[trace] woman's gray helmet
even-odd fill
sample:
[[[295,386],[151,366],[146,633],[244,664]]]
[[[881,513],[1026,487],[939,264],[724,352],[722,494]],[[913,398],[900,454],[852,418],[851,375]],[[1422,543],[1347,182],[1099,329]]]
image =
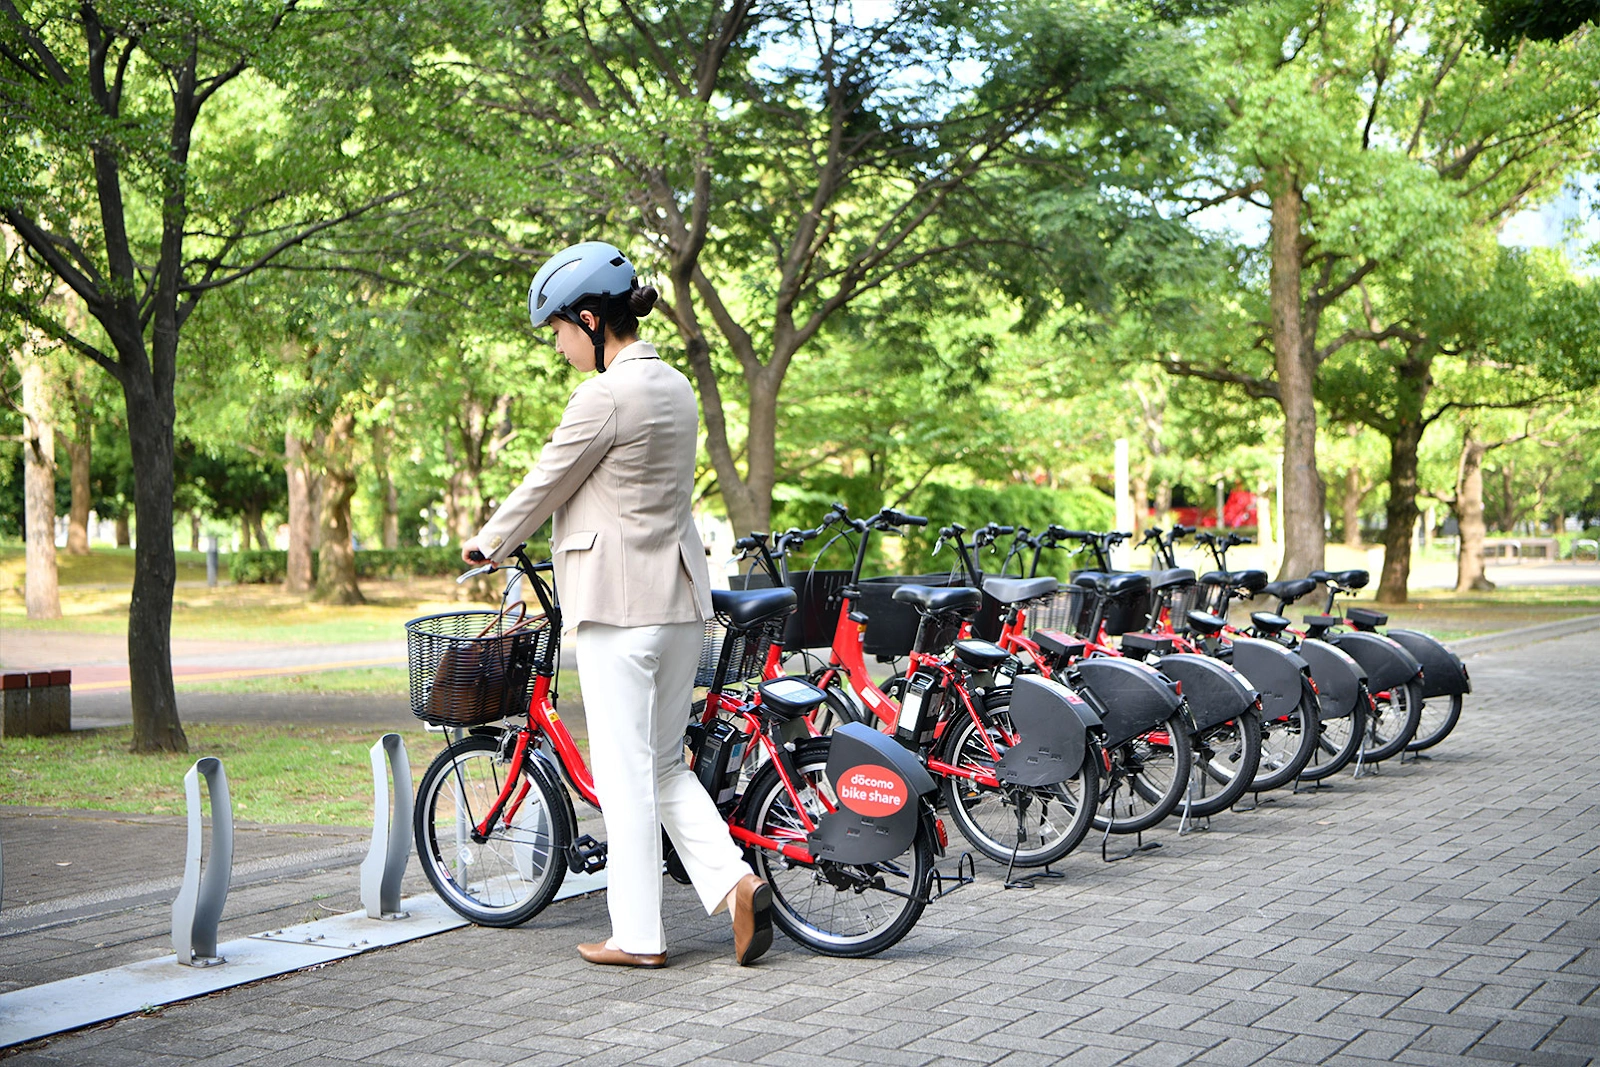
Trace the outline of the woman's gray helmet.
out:
[[[607,304],[611,298],[620,297],[624,299],[637,284],[634,267],[616,246],[601,242],[585,242],[570,247],[554,255],[540,268],[530,287],[528,301],[530,320],[535,328],[544,326],[553,317],[561,317],[582,327],[595,344],[597,370],[604,371],[604,336]],[[600,297],[599,326],[591,331],[572,310],[572,306],[588,297]]]

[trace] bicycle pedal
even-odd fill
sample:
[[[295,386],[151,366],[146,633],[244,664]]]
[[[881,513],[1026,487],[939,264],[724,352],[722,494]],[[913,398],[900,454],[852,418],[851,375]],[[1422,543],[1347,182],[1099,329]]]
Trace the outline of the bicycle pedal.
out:
[[[581,834],[568,848],[568,868],[573,873],[595,873],[605,868],[607,860],[608,843],[594,839],[591,835]]]

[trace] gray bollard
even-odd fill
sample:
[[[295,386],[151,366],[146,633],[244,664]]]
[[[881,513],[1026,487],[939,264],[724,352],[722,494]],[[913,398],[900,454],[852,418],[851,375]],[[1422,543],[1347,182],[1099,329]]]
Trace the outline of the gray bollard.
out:
[[[233,853],[232,814],[228,784],[222,763],[214,757],[203,757],[194,764],[185,776],[188,823],[187,852],[182,887],[172,906],[172,943],[179,964],[199,967],[217,965],[226,961],[217,955],[217,928],[229,888]],[[203,877],[201,872],[202,826],[199,779],[203,775],[206,779],[212,818],[211,846]]]
[[[401,735],[389,732],[370,748],[374,786],[374,810],[372,844],[361,866],[361,899],[368,917],[376,919],[401,919],[410,914],[400,910],[402,878],[408,862],[411,846],[410,828],[413,808],[412,786],[408,757]],[[394,803],[391,811],[388,782],[392,776]]]

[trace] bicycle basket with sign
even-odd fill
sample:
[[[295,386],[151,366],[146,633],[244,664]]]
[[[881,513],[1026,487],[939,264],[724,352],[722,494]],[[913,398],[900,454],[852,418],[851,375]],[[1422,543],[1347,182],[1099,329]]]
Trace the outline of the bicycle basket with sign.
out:
[[[506,611],[480,610],[446,613],[418,618],[406,623],[411,711],[421,720],[437,726],[466,727],[488,724],[526,711],[529,685],[535,664],[548,657],[551,633],[545,616],[528,616],[521,602]]]

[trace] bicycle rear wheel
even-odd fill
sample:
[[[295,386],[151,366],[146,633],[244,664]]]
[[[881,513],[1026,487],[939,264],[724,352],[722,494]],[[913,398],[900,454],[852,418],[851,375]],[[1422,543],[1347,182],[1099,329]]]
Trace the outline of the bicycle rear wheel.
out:
[[[1155,826],[1175,811],[1182,799],[1191,775],[1192,753],[1190,740],[1182,715],[1176,712],[1164,725],[1109,751],[1111,765],[1110,784],[1102,793],[1101,801],[1093,821],[1094,829],[1116,833],[1136,833]]]
[[[1462,693],[1450,694],[1447,704],[1441,704],[1438,698],[1424,702],[1415,736],[1406,746],[1406,752],[1415,752],[1430,748],[1440,743],[1453,731],[1459,720],[1463,703]]]
[[[1098,800],[1099,777],[1093,749],[1086,749],[1084,762],[1071,778],[1056,785],[1023,789],[993,788],[956,776],[942,778],[941,789],[953,822],[970,843],[989,859],[1022,867],[1039,867],[1055,862],[1070,853],[1087,834]],[[993,774],[996,762],[977,725],[963,709],[947,726],[947,740],[943,742],[948,762],[957,767]],[[1003,754],[1007,746],[1000,731],[1012,732],[1007,705],[998,704],[999,693],[990,695],[997,705],[988,709],[997,729],[988,730],[990,742]],[[1022,812],[1019,833],[1019,804]]]
[[[913,928],[926,906],[933,863],[933,847],[924,828],[920,826],[910,848],[899,857],[883,863],[848,865],[824,861],[805,865],[769,849],[750,847],[746,855],[756,873],[772,886],[774,922],[794,941],[819,954],[851,958],[875,955],[897,943]],[[807,831],[778,767],[770,763],[755,776],[741,804],[738,822],[754,833],[777,841],[805,846]],[[795,791],[813,823],[839,804],[826,773],[828,741],[820,737],[797,744],[792,760],[800,776]]]
[[[1375,694],[1374,707],[1369,717],[1361,750],[1362,762],[1379,762],[1398,754],[1411,742],[1417,731],[1423,706],[1422,687],[1419,681],[1413,680],[1384,692]]]
[[[1260,792],[1280,787],[1296,780],[1309,762],[1318,744],[1320,729],[1316,695],[1306,688],[1298,705],[1289,714],[1263,717],[1261,758],[1257,774],[1247,791]]]
[[[444,902],[457,913],[479,925],[508,928],[529,920],[551,902],[565,877],[569,833],[563,800],[530,765],[531,755],[525,757],[521,767],[511,768],[509,739],[477,735],[452,743],[432,762],[422,780],[414,811],[415,848],[425,876]],[[483,841],[477,840],[472,829],[488,815],[508,776],[516,779],[506,806]]]
[[[1180,810],[1186,806],[1189,816],[1202,817],[1217,814],[1233,806],[1247,790],[1254,779],[1259,764],[1262,735],[1260,714],[1253,707],[1235,719],[1200,732],[1193,740],[1194,756],[1188,791],[1179,806]]]
[[[1349,715],[1335,718],[1319,718],[1318,742],[1310,759],[1299,775],[1300,781],[1316,781],[1332,776],[1347,766],[1356,756],[1366,730],[1369,695],[1364,685],[1359,688],[1356,705]]]

